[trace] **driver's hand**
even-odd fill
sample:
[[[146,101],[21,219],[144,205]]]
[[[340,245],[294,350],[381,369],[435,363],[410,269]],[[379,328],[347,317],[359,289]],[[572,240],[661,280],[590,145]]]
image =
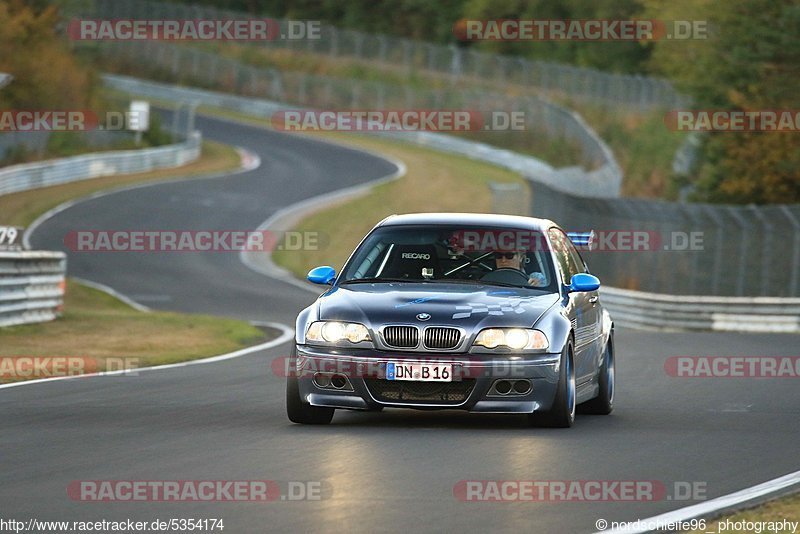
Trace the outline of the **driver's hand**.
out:
[[[528,285],[534,287],[544,287],[547,285],[545,277],[543,273],[538,272],[534,272],[529,275],[528,280]]]

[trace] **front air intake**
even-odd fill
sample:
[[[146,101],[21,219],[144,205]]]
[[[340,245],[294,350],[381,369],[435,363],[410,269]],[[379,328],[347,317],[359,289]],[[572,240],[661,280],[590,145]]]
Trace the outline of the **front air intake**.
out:
[[[443,327],[429,327],[425,330],[424,337],[424,344],[427,349],[452,349],[458,346],[461,340],[461,333],[457,328]]]
[[[419,342],[419,332],[417,328],[413,326],[386,326],[383,331],[383,339],[387,346],[395,348],[414,348],[418,346]]]

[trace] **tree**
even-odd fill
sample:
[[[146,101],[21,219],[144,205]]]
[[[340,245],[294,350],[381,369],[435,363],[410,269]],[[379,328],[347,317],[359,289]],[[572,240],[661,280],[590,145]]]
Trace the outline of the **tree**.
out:
[[[484,50],[548,61],[566,63],[610,71],[636,73],[641,72],[650,53],[650,44],[633,41],[591,41],[560,40],[556,41],[522,41],[516,42],[488,41],[479,43],[478,47]],[[602,0],[590,2],[583,0],[468,0],[463,12],[463,19],[499,19],[574,20],[586,19],[605,20],[628,20],[636,18],[643,8],[639,0]]]
[[[800,5],[794,0],[728,0],[723,4],[709,0],[675,0],[667,4],[651,0],[645,0],[648,12],[653,18],[676,19],[708,19],[709,39],[689,41],[662,41],[656,45],[652,60],[655,69],[673,79],[678,88],[693,96],[695,109],[721,109],[734,111],[785,110],[800,110],[800,92],[796,87],[800,71]],[[703,148],[703,161],[695,181],[697,199],[719,202],[748,203],[800,203],[800,132],[714,132],[707,135]]]
[[[59,19],[57,11],[53,6],[38,8],[27,5],[21,0],[0,1],[0,50],[4,50],[0,57],[0,71],[12,74],[15,80],[0,92],[0,104],[7,109],[88,109],[94,97],[95,81],[91,70],[77,62],[66,44],[66,39],[55,32]]]

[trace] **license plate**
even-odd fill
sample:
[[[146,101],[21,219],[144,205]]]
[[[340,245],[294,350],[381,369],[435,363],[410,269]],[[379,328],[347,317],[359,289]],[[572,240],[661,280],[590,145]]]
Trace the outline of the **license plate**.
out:
[[[386,369],[386,380],[449,382],[453,381],[453,369],[451,364],[406,363],[402,362],[388,362]]]

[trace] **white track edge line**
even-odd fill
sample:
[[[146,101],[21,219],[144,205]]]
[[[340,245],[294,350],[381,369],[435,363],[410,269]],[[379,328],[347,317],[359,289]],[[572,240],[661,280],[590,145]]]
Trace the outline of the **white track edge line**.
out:
[[[107,285],[76,277],[69,277],[73,280],[83,285],[103,292],[123,302],[136,310],[144,313],[148,313],[152,311],[152,309],[119,292]]]
[[[777,493],[792,486],[800,484],[800,470],[751,487],[698,504],[690,506],[645,519],[629,521],[631,525],[664,525],[672,523],[683,522],[702,517],[706,517],[720,511],[755,500],[761,497]],[[663,528],[654,530],[650,529],[646,528],[619,528],[600,531],[596,534],[637,534],[662,530]]]

